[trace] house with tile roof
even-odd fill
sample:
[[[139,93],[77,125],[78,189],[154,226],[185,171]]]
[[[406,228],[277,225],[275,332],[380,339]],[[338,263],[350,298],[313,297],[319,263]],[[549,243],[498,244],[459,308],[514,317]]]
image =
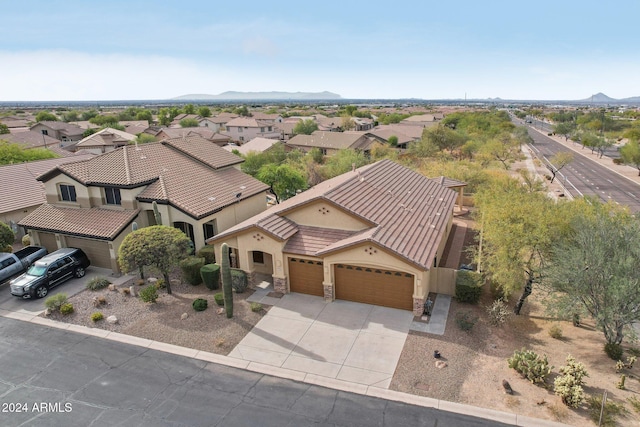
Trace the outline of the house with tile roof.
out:
[[[157,202],[163,224],[181,229],[192,241],[196,249],[204,246],[205,240],[266,209],[266,192],[269,186],[240,171],[239,166],[243,159],[198,136],[186,136],[153,143],[125,146],[87,160],[63,164],[37,177],[44,185],[47,202],[20,221],[19,225],[28,229],[34,244],[39,244],[51,251],[64,247],[80,247],[87,253],[93,265],[120,272],[116,261],[119,246],[131,230],[133,221],[142,227],[156,224],[152,203]]]
[[[240,146],[233,144],[223,146],[224,150],[230,151],[237,150],[240,154],[245,155],[251,152],[261,153],[268,151],[273,148],[279,145],[283,144],[283,142],[279,140],[258,137]]]
[[[359,131],[339,132],[328,132],[318,130],[309,135],[299,134],[287,141],[286,145],[291,148],[296,148],[306,152],[316,148],[320,149],[324,155],[331,155],[342,149],[353,149],[368,152],[375,141],[375,139],[366,135],[366,132]]]
[[[198,126],[200,127],[176,128],[159,128],[152,134],[159,140],[174,138],[185,136],[192,136],[196,135],[215,143],[219,146],[223,146],[231,142],[231,138],[229,136],[218,133],[211,128]]]
[[[85,151],[96,155],[108,152],[133,142],[136,138],[136,136],[124,131],[107,127],[98,131],[95,133],[84,138],[72,146],[73,151],[85,150]]]
[[[5,141],[12,144],[17,144],[24,149],[43,148],[50,150],[60,157],[67,157],[74,156],[74,153],[61,147],[61,142],[56,139],[35,131],[26,130],[19,132],[7,134],[0,134],[0,141]]]
[[[453,212],[457,194],[436,180],[431,179],[389,160],[382,160],[325,181],[232,227],[207,241],[214,246],[219,257],[221,243],[227,243],[232,249],[238,266],[248,273],[251,283],[264,276],[271,278],[276,292],[297,292],[322,296],[328,301],[339,299],[410,310],[417,315],[422,314],[423,304],[430,292],[454,294],[453,270],[439,267],[452,226]]]
[[[252,117],[238,117],[227,122],[225,126],[225,134],[229,136],[234,141],[242,143],[257,137],[276,139],[281,138],[281,133],[276,127],[276,125],[273,121],[256,119]]]
[[[83,134],[85,130],[78,126],[70,123],[55,121],[43,121],[35,124],[30,127],[31,132],[32,130],[51,137],[63,142],[62,146],[64,147],[66,143],[79,141],[83,138]]]
[[[16,234],[18,240],[27,232],[24,228],[17,225],[21,220],[34,211],[46,201],[44,184],[36,178],[60,164],[85,160],[92,158],[92,154],[83,154],[73,155],[70,152],[68,157],[64,157],[10,165],[0,166],[0,182],[4,183],[0,187],[0,221],[10,225]]]

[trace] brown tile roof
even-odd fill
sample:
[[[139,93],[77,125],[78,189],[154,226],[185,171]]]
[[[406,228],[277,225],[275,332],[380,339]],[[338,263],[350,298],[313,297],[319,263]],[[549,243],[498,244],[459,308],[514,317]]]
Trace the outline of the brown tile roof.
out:
[[[287,242],[282,252],[284,252],[302,255],[307,255],[311,256],[315,255],[320,251],[330,245],[345,239],[355,233],[351,231],[332,229],[299,225],[298,230]]]
[[[389,125],[381,125],[377,126],[369,132],[374,132],[380,130],[389,130],[393,132],[401,133],[417,140],[421,138],[424,128],[421,124],[393,124]],[[433,122],[434,125],[438,123]]]
[[[367,135],[371,135],[377,139],[388,141],[391,136],[396,136],[398,139],[398,144],[406,144],[420,139],[420,137],[416,138],[405,134],[399,131],[395,131],[391,129],[379,129],[375,128],[367,132]]]
[[[431,178],[431,179],[439,184],[449,188],[463,187],[467,185],[467,183],[466,182],[457,180],[443,176],[440,176],[435,178]]]
[[[0,134],[0,140],[4,140],[11,143],[19,144],[25,148],[35,148],[47,146],[47,147],[60,145],[60,141],[47,135],[44,135],[40,132],[28,130],[26,131],[8,134]]]
[[[79,135],[83,134],[84,130],[80,127],[76,125],[69,123],[57,121],[43,121],[35,124],[31,127],[37,126],[39,124],[47,127],[53,130],[59,131],[67,135]]]
[[[226,125],[227,127],[231,126],[242,127],[250,127],[254,128],[274,126],[274,123],[270,121],[266,121],[257,119],[250,117],[238,117],[227,122]]]
[[[278,221],[276,217],[286,217],[287,212],[300,206],[318,200],[329,202],[371,224],[370,228],[336,241],[314,253],[318,256],[359,244],[372,242],[424,269],[430,269],[437,249],[445,233],[447,224],[455,203],[457,193],[422,175],[389,160],[383,160],[326,181],[229,229],[208,241],[219,242],[230,236],[255,226],[272,235],[276,224],[281,228],[283,223]],[[300,226],[288,224],[288,233],[280,233],[281,238],[289,234],[293,235]]]
[[[18,223],[19,225],[35,230],[57,232],[76,236],[96,238],[106,240],[114,240],[124,228],[131,224],[138,214],[140,210],[118,210],[94,208],[87,209],[71,208],[63,208],[48,204],[44,204]]]
[[[224,146],[223,148],[229,151],[236,149],[241,154],[245,155],[250,152],[263,152],[268,150],[276,144],[281,143],[281,141],[276,139],[272,139],[260,137],[256,137],[251,140],[240,146]]]
[[[243,162],[241,158],[198,136],[190,136],[183,138],[168,139],[162,142],[143,144],[136,146],[128,145],[86,161],[60,165],[57,169],[39,177],[43,180],[48,180],[57,173],[63,173],[86,185],[113,186],[124,188],[133,188],[149,185],[137,195],[138,200],[164,202],[174,206],[195,218],[199,219],[223,208],[228,205],[266,191],[269,186],[230,166]]]
[[[118,147],[126,144],[134,140],[136,136],[124,131],[107,127],[93,134],[86,137],[75,144],[76,150],[88,147],[114,146]]]
[[[218,134],[212,130],[206,127],[189,127],[187,128],[163,128],[159,133],[163,133],[167,135],[168,138],[176,138],[184,136],[189,136],[198,135],[206,139],[211,140]]]
[[[23,209],[42,204],[46,202],[44,184],[36,179],[39,176],[60,164],[73,161],[85,160],[95,156],[91,154],[87,155],[71,157],[51,159],[5,166],[0,167],[0,180],[3,184],[0,187],[0,213]]]
[[[310,135],[296,135],[287,142],[288,145],[300,147],[315,147],[329,149],[348,149],[367,148],[372,142],[365,134],[365,132],[334,132],[316,131]]]

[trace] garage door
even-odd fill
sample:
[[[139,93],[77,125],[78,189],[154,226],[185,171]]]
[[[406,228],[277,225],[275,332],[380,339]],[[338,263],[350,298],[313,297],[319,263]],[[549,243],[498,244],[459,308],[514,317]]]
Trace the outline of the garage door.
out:
[[[324,281],[323,264],[321,261],[317,261],[304,259],[289,258],[289,269],[290,291],[295,292],[309,294],[319,296],[324,296],[323,279]]]
[[[40,245],[45,247],[46,248],[48,252],[52,252],[58,249],[58,248],[55,236],[53,233],[50,233],[38,232],[38,236],[40,243]]]
[[[82,249],[85,252],[93,266],[108,268],[112,268],[111,263],[108,242],[104,241],[66,236],[66,243],[68,247],[73,247]]]
[[[346,300],[376,305],[409,310],[413,309],[414,276],[403,272],[386,270],[348,265],[336,264],[335,269],[335,288],[336,298]]]

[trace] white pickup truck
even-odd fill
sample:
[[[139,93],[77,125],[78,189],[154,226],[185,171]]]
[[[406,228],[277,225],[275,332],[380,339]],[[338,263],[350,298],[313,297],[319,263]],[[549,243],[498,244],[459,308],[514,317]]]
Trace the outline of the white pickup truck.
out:
[[[13,253],[0,253],[0,285],[11,279],[23,273],[34,262],[47,254],[46,248],[39,246],[28,246]]]

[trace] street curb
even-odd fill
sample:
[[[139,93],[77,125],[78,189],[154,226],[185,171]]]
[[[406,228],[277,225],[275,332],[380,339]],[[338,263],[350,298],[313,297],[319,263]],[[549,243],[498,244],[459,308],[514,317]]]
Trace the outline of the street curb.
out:
[[[0,308],[0,317],[3,317],[96,337],[149,349],[178,355],[205,362],[218,364],[235,368],[324,387],[332,389],[394,401],[427,408],[433,408],[449,412],[491,420],[522,427],[560,427],[568,425],[547,420],[538,419],[522,415],[430,398],[368,385],[353,383],[323,376],[243,360],[217,354],[178,346],[100,329],[64,323],[41,317],[37,314],[30,314],[19,312],[11,312]]]

